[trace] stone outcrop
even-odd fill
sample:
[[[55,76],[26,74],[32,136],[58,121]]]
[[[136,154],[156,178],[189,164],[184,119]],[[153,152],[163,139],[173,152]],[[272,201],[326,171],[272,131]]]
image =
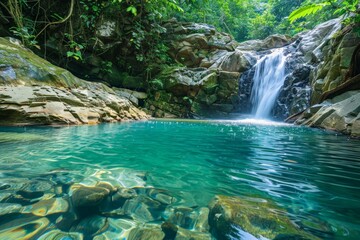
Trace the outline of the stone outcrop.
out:
[[[333,89],[345,82],[345,76],[349,69],[351,60],[353,53],[360,41],[360,37],[356,34],[356,28],[345,27],[338,32],[335,38],[329,40],[324,42],[318,50],[318,55],[317,59],[320,64],[312,71],[310,79],[313,91],[311,99],[311,104],[317,104],[321,99],[321,95],[325,92]]]
[[[359,90],[355,91],[349,91],[333,98],[325,101],[320,104],[314,105],[305,111],[302,115],[295,123],[300,124],[307,125],[313,127],[318,127],[337,131],[353,137],[360,137],[360,91]]]
[[[185,23],[177,22],[174,20],[163,24],[167,29],[167,41],[170,48],[169,54],[178,62],[184,65],[184,68],[172,68],[166,69],[157,76],[150,84],[150,97],[146,105],[154,117],[214,117],[223,116],[238,110],[238,106],[241,101],[239,94],[239,79],[242,73],[251,68],[256,62],[256,56],[255,51],[262,50],[267,50],[274,47],[281,47],[290,43],[291,39],[285,36],[279,35],[271,36],[264,40],[249,41],[239,44],[228,34],[218,32],[214,27],[205,24]]]
[[[359,46],[360,38],[356,33],[356,29],[360,27],[356,25],[352,27],[339,28],[337,34],[332,38],[322,42],[323,43],[312,52],[313,60],[319,63],[313,67],[310,74],[311,93],[311,107],[302,114],[295,117],[295,123],[338,131],[342,133],[356,137],[360,137],[359,130],[359,126],[360,102],[358,98],[358,93],[360,89],[360,76],[356,70],[357,54],[359,54]]]
[[[100,83],[95,83],[87,82],[75,77],[69,72],[53,65],[24,48],[16,42],[12,42],[0,37],[0,124],[4,125],[31,124],[94,124],[102,122],[110,122],[126,120],[137,120],[147,118],[147,114],[133,105],[138,101],[135,93],[129,93],[125,96],[124,91],[114,90]]]
[[[238,197],[216,196],[209,205],[210,210],[209,219],[209,223],[211,228],[211,232],[219,239],[301,239],[320,239],[315,236],[308,233],[302,230],[297,226],[286,216],[285,211],[276,206],[274,203],[262,199],[254,198],[248,198],[242,199]]]

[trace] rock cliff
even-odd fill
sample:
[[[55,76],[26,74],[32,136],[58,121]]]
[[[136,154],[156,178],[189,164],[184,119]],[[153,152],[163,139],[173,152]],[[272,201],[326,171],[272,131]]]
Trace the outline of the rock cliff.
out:
[[[310,52],[312,55],[312,60],[318,63],[312,70],[310,74],[310,80],[312,92],[311,97],[311,107],[298,117],[295,123],[300,124],[334,130],[355,137],[360,137],[360,76],[358,71],[360,42],[360,38],[356,32],[359,26],[353,26],[341,27],[332,38],[322,42],[314,51]]]
[[[211,26],[205,24],[185,23],[170,21],[164,24],[167,30],[167,43],[170,48],[170,55],[183,67],[173,67],[166,69],[149,83],[149,96],[146,105],[154,117],[222,117],[234,113],[251,114],[251,104],[250,97],[253,84],[254,68],[257,61],[277,48],[283,48],[287,59],[285,80],[272,111],[273,117],[279,120],[283,120],[292,115],[297,115],[298,119],[296,123],[336,130],[346,134],[358,136],[357,132],[359,108],[360,102],[356,102],[356,92],[359,88],[359,81],[356,77],[356,61],[359,62],[358,57],[355,53],[360,39],[356,33],[358,26],[344,26],[341,19],[334,19],[316,26],[313,30],[301,33],[292,38],[280,35],[274,35],[262,40],[252,40],[237,44],[230,35],[218,32]],[[325,121],[334,103],[337,110],[342,109],[342,105],[349,101],[355,101],[351,108]],[[350,91],[356,91],[344,95],[338,99],[330,99]],[[312,117],[320,108],[319,106],[325,106],[316,116]],[[299,113],[306,111],[300,118]],[[340,126],[337,121],[344,123]],[[352,77],[347,73],[351,71]]]
[[[131,101],[124,97],[123,91],[118,90],[116,91],[100,83],[92,83],[84,81],[74,76],[66,70],[57,67],[44,60],[22,46],[14,40],[10,41],[0,37],[0,125],[55,124],[94,124],[102,122],[110,122],[126,120],[136,120],[148,118],[146,114],[135,106]]]

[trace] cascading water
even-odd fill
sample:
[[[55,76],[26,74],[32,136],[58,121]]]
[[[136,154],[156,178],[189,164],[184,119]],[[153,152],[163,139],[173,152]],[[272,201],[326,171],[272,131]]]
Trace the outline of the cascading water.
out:
[[[286,75],[285,69],[286,57],[284,54],[284,49],[276,49],[270,54],[266,55],[259,60],[254,67],[255,71],[251,93],[252,112],[256,118],[268,118],[277,98],[282,86],[283,86]]]

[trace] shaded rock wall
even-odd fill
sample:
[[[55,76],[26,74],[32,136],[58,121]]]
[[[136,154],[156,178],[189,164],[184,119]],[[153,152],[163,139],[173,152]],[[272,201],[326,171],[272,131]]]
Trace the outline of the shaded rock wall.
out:
[[[277,35],[269,37],[263,41],[251,41],[239,44],[228,34],[217,32],[214,27],[205,24],[185,23],[170,21],[163,25],[167,28],[167,43],[170,47],[169,54],[179,63],[185,67],[177,67],[166,69],[155,78],[150,84],[150,98],[147,102],[147,106],[155,117],[219,117],[228,115],[230,113],[237,112],[242,101],[241,96],[239,93],[240,88],[239,81],[241,74],[251,68],[256,62],[256,57],[255,50],[266,50],[274,47],[283,46],[289,43],[292,40],[284,36]]]
[[[320,63],[313,68],[310,74],[310,82],[312,91],[311,100],[311,107],[302,114],[297,117],[296,123],[338,131],[355,137],[359,137],[360,101],[357,96],[360,89],[360,76],[354,70],[358,61],[356,57],[359,51],[359,47],[360,37],[355,33],[359,29],[358,25],[344,27],[340,29],[333,38],[323,42],[316,51],[317,55],[313,54],[313,59]]]
[[[267,54],[274,48],[283,47],[287,57],[286,68],[286,78],[272,112],[274,118],[282,120],[291,115],[304,111],[312,105],[319,103],[330,97],[345,93],[350,90],[357,90],[359,85],[354,78],[350,84],[345,77],[351,64],[352,54],[360,41],[356,33],[357,26],[343,26],[340,19],[334,19],[316,26],[313,30],[301,33],[293,38],[279,35],[271,36],[263,40],[253,40],[241,43],[235,42],[229,35],[217,32],[213,27],[205,24],[184,23],[170,21],[164,25],[167,29],[167,42],[170,47],[170,55],[183,66],[166,69],[155,78],[150,84],[150,97],[147,102],[147,106],[155,117],[219,117],[226,116],[231,113],[251,113],[251,108],[250,98],[254,71],[253,67],[258,59]],[[352,133],[352,125],[355,118],[349,115],[345,116],[347,127],[336,128],[333,123],[328,126],[322,123],[321,127],[335,129],[348,134]],[[302,123],[314,126],[321,126],[306,120],[320,108],[316,107],[308,111],[298,123]],[[352,116],[357,116],[357,107],[352,112]]]
[[[0,125],[28,124],[91,124],[103,122],[109,122],[125,120],[134,120],[147,118],[147,114],[135,107],[131,101],[121,95],[103,84],[87,82],[77,78],[67,71],[53,65],[24,48],[16,42],[12,42],[0,37]]]

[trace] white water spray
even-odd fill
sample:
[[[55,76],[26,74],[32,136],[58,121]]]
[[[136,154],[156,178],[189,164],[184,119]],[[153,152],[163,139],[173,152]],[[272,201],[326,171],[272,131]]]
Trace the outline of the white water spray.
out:
[[[277,49],[270,54],[264,56],[256,63],[252,89],[251,94],[252,111],[256,118],[265,118],[269,117],[278,95],[284,83],[285,77],[285,67],[286,57],[284,54],[283,49]]]

